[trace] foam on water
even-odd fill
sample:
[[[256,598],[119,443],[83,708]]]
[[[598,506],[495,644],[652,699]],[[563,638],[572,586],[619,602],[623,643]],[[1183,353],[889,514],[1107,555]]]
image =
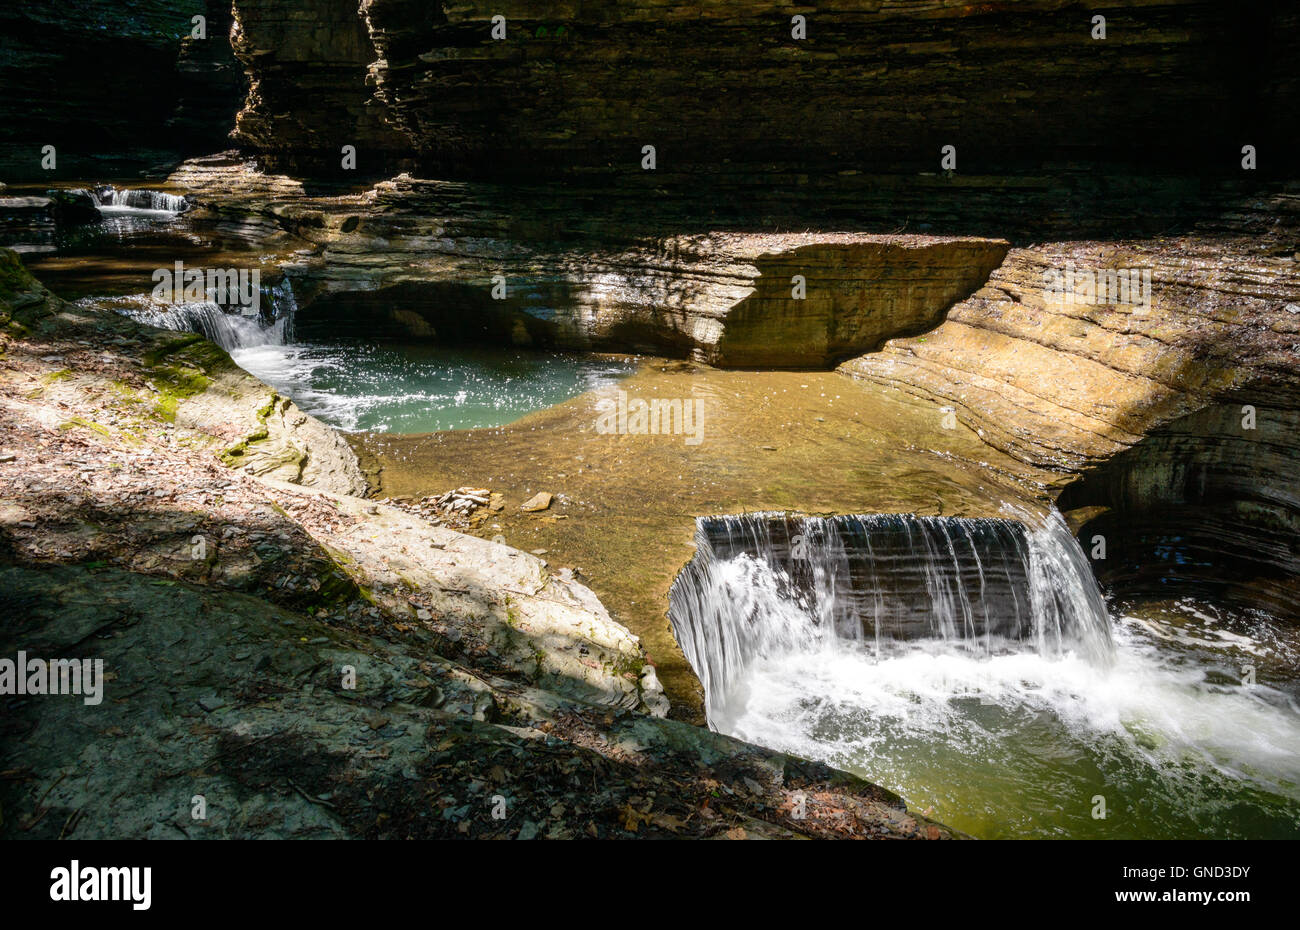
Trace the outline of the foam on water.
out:
[[[367,430],[412,433],[499,426],[606,384],[633,371],[629,361],[494,348],[404,345],[346,338],[310,344],[294,342],[296,305],[290,284],[284,282],[263,291],[264,313],[248,314],[207,301],[168,304],[137,296],[106,301],[139,321],[165,329],[199,333],[228,351],[238,365],[289,398],[305,411],[342,430]]]
[[[1174,635],[1138,615],[1106,622],[1114,643],[1104,662],[1094,651],[1033,635],[1020,637],[927,635],[909,639],[844,636],[833,607],[817,600],[835,594],[835,586],[799,585],[773,553],[739,552],[720,560],[711,559],[709,535],[701,531],[696,543],[706,550],[674,586],[671,617],[683,649],[704,684],[710,727],[746,740],[855,771],[904,795],[913,809],[929,809],[935,818],[982,836],[1300,836],[1300,706],[1286,683],[1261,680],[1249,687],[1240,680],[1240,662],[1274,646],[1239,632]],[[1051,583],[1092,604],[1091,574],[1084,581],[1067,573],[1088,570],[1076,543],[1055,514],[1029,545],[1057,568],[1031,576],[1031,584]],[[1095,797],[1105,797],[1111,811],[1105,820],[1092,817]],[[937,591],[931,608],[963,614]],[[952,554],[934,551],[918,557],[948,562]],[[836,574],[833,559],[823,571]]]
[[[534,411],[544,409],[630,373],[632,365],[621,361],[493,348],[403,345],[338,339],[326,344],[263,345],[234,350],[231,357],[242,367],[294,400],[303,410],[341,429],[410,433],[501,426]]]
[[[228,312],[215,302],[199,301],[170,304],[153,301],[131,301],[128,313],[140,322],[163,329],[200,334],[234,355],[242,351],[269,346],[282,346],[289,321],[285,318],[267,322],[259,316]]]
[[[130,189],[118,189],[108,185],[86,190],[81,191],[90,196],[101,213],[108,215],[121,214],[146,214],[173,215],[186,211],[190,205],[185,196],[150,190]]]

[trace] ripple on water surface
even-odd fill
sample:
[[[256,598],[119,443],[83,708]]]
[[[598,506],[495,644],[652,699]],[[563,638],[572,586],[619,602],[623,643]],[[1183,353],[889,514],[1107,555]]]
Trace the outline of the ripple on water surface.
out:
[[[900,645],[882,655],[866,650],[830,649],[769,658],[756,663],[731,695],[716,727],[735,736],[829,762],[899,791],[912,808],[979,837],[1166,838],[1296,838],[1300,833],[1300,720],[1290,682],[1263,682],[1247,687],[1171,646],[1138,617],[1124,614],[1116,623],[1117,662],[1104,670],[1071,655],[1054,658],[1012,649],[995,656],[975,656],[934,640]],[[1095,818],[1098,797],[1106,799],[1105,818]],[[1238,665],[1236,656],[1222,656],[1224,666]]]
[[[241,367],[293,399],[301,409],[343,430],[412,433],[502,426],[534,410],[547,408],[589,390],[604,386],[632,372],[634,364],[625,358],[523,351],[505,348],[427,346],[341,340],[331,343],[268,345],[233,350],[232,357]]]

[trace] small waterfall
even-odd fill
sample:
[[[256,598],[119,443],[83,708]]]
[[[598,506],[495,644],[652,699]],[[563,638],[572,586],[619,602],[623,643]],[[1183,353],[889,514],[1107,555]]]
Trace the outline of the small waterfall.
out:
[[[711,713],[755,658],[833,649],[869,648],[878,654],[895,641],[927,638],[947,641],[977,653],[1029,648],[1046,655],[1072,651],[1097,664],[1108,662],[1113,650],[1107,608],[1084,555],[1059,514],[1053,513],[1042,527],[1033,530],[1021,521],[884,515],[797,518],[778,513],[704,518],[697,522],[697,554],[676,580],[670,594],[670,618],[678,641],[705,688]]]
[[[108,211],[119,210],[131,210],[176,213],[184,212],[191,206],[185,195],[175,195],[157,191],[129,189],[120,190],[108,185],[104,185],[90,190],[84,190],[93,200],[99,209]]]
[[[170,304],[154,300],[133,303],[122,310],[134,319],[151,326],[177,331],[197,333],[231,353],[254,348],[288,345],[293,339],[293,326],[297,305],[291,282],[286,279],[264,290],[261,295],[261,306],[270,308],[270,313],[241,311],[238,307],[226,308],[213,301],[194,301]]]
[[[285,329],[287,320],[283,319],[267,324],[259,318],[226,311],[217,303],[208,301],[196,301],[176,304],[153,303],[149,305],[130,309],[127,313],[137,321],[163,329],[197,333],[229,352],[265,345],[281,345],[285,343]]]

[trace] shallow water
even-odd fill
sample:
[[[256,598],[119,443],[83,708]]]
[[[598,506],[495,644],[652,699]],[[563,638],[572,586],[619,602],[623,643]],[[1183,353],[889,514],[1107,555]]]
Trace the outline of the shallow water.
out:
[[[873,510],[948,515],[998,515],[1005,500],[1033,507],[1021,465],[990,449],[968,428],[944,429],[938,408],[895,391],[828,372],[721,371],[673,361],[645,360],[633,376],[500,428],[413,435],[357,435],[354,444],[380,471],[380,497],[420,497],[470,483],[502,493],[505,507],[475,532],[527,551],[543,548],[553,567],[574,567],[614,616],[643,640],[679,718],[703,722],[702,690],[675,640],[667,619],[668,591],[679,570],[691,559],[696,516],[769,510],[801,510],[808,513],[855,513]],[[702,427],[695,445],[687,435],[605,434],[597,424],[621,390],[630,397],[698,401]],[[518,506],[540,490],[555,494],[554,504],[542,513],[522,513]]]
[[[346,431],[383,467],[381,493],[415,496],[473,483],[505,493],[508,507],[479,529],[524,549],[542,548],[554,566],[578,566],[612,612],[644,639],[681,716],[692,717],[697,685],[677,647],[665,615],[668,587],[690,555],[694,517],[748,510],[991,514],[1006,500],[1044,500],[1039,483],[1051,480],[995,452],[967,429],[943,430],[933,405],[831,373],[720,372],[672,362],[635,365],[629,360],[334,339],[295,344],[286,327],[269,337],[255,320],[224,319],[234,360],[308,411]],[[1071,653],[1043,655],[1010,642],[974,650],[959,642],[860,643],[848,648],[792,637],[793,646],[758,658],[715,704],[714,727],[761,744],[828,761],[901,793],[913,809],[979,837],[1300,837],[1300,635],[1263,614],[1222,610],[1195,598],[1111,602],[1116,660],[1104,667]],[[101,224],[29,243],[33,270],[62,296],[139,295],[150,288],[150,272],[176,261],[216,267],[277,267],[290,247],[227,238],[165,211],[108,207]],[[593,428],[603,403],[620,387],[638,395],[700,400],[705,418],[698,446],[681,436],[603,435]],[[517,505],[540,489],[557,494],[551,511],[524,514]],[[1093,817],[1100,796],[1106,818]]]
[[[109,203],[99,205],[100,222],[57,227],[47,224],[0,229],[0,245],[22,252],[24,263],[43,284],[65,300],[89,297],[116,297],[148,293],[155,285],[152,276],[155,269],[170,269],[178,259],[193,267],[232,268],[260,268],[264,275],[276,271],[302,243],[290,241],[288,237],[244,234],[235,227],[197,221],[190,213]],[[5,196],[41,196],[48,187],[79,189],[95,187],[95,183],[67,181],[51,185],[19,185],[6,189]],[[137,188],[178,195],[185,192],[168,188],[164,180],[149,181],[114,181],[118,190]]]

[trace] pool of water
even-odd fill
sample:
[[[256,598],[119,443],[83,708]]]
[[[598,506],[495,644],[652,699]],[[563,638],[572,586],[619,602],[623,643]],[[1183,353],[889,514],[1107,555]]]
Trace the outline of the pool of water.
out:
[[[556,492],[556,505],[544,519],[509,506],[487,530],[523,548],[546,547],[557,564],[573,564],[653,654],[678,710],[693,708],[695,682],[664,621],[668,585],[691,554],[690,524],[699,514],[780,508],[830,513],[880,509],[929,514],[984,513],[1012,495],[1010,486],[1037,480],[964,429],[943,430],[929,405],[829,373],[720,372],[672,363],[655,367],[629,359],[319,336],[295,342],[286,316],[274,324],[206,310],[179,314],[148,303],[152,272],[182,258],[192,266],[277,268],[292,245],[229,238],[167,211],[109,208],[100,224],[64,232],[23,232],[25,259],[55,292],[183,330],[204,319],[238,364],[332,426],[362,434],[354,440],[382,465],[382,493],[427,494],[469,481],[503,492],[513,506],[540,489]],[[1300,837],[1300,635],[1265,615],[1217,608],[1200,599],[1111,601],[1116,660],[1103,667],[1070,654],[1043,655],[1016,646],[974,652],[955,642],[837,645],[761,656],[716,706],[714,727],[760,744],[829,762],[900,792],[913,809],[979,837]],[[592,427],[617,383],[635,395],[702,401],[704,432],[699,446],[676,436],[605,435]]]
[[[523,351],[509,348],[421,345],[342,339],[303,344],[264,345],[231,349],[232,358],[244,369],[291,398],[302,410],[342,430],[402,433],[414,433],[495,427],[513,422],[528,413],[558,404],[583,392],[607,385],[633,371],[633,363],[626,358]]]
[[[980,655],[948,642],[896,643],[886,649],[833,647],[760,659],[728,697],[712,725],[730,735],[831,763],[901,793],[912,809],[980,838],[1295,838],[1300,836],[1300,717],[1295,678],[1296,633],[1261,616],[1224,616],[1224,611],[1190,601],[1158,604],[1113,604],[1115,662],[1103,668],[1074,655],[1046,656],[1012,646]]]

